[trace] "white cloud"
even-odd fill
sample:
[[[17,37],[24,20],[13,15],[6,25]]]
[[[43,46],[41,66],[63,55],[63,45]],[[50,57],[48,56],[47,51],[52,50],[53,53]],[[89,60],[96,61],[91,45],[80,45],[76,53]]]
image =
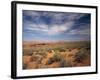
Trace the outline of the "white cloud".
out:
[[[51,35],[56,35],[61,33],[66,32],[70,29],[71,29],[74,23],[75,22],[70,22],[60,25],[55,25],[51,27],[50,28],[48,34]]]
[[[56,35],[61,33],[62,32],[66,31],[67,29],[67,27],[63,26],[62,26],[55,25],[51,27],[48,32],[49,35]]]
[[[31,31],[35,31],[33,30],[37,31],[41,31],[45,33],[45,34],[52,35],[56,35],[60,34],[64,32],[66,32],[70,29],[71,29],[74,24],[74,22],[69,22],[67,23],[58,25],[58,24],[51,25],[41,24],[28,24],[27,28],[26,29]]]
[[[77,20],[84,16],[86,14],[76,13],[70,13],[72,12],[67,13],[59,12],[60,13],[54,12],[48,12],[34,11],[25,11],[24,14],[28,16],[31,16],[32,19],[36,21],[39,21],[41,16],[44,16],[48,18],[49,18],[53,19],[51,20],[52,24],[57,23],[61,23],[64,18],[66,21],[70,21]]]
[[[91,29],[88,28],[79,30],[78,29],[72,30],[69,32],[69,34],[74,35],[78,34],[79,35],[90,35],[90,30]]]
[[[86,14],[81,14],[75,13],[77,14],[70,14],[66,16],[68,16],[68,20],[77,20],[84,16]]]
[[[51,12],[43,12],[31,11],[27,11],[23,13],[25,13],[25,15],[31,16],[33,19],[34,20],[39,22],[40,21],[40,17],[43,16],[52,18],[51,19],[51,23],[47,25],[47,23],[46,25],[44,21],[43,23],[41,19],[41,23],[35,23],[31,21],[28,21],[28,19],[25,23],[26,28],[25,26],[25,28],[28,30],[33,31],[38,31],[36,32],[41,31],[45,34],[50,35],[57,35],[62,33],[65,32],[68,34],[84,34],[89,34],[90,31],[86,29],[85,31],[85,29],[83,30],[74,29],[76,30],[70,30],[72,28],[76,21],[77,20],[84,16],[86,14],[74,13],[58,13],[58,14],[54,12],[49,13]],[[63,23],[63,19],[66,19],[65,23],[64,21]],[[68,33],[67,32],[69,30],[71,31]]]
[[[26,29],[32,31],[34,30],[39,31],[48,31],[48,25],[42,24],[29,24]]]
[[[79,34],[88,35],[90,35],[90,29],[84,29],[86,30],[82,30],[78,31]]]

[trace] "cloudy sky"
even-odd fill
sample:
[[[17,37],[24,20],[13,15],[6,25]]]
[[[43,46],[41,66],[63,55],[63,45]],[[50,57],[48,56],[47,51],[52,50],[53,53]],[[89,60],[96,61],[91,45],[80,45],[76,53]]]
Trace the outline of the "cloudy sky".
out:
[[[27,10],[23,10],[23,39],[24,41],[31,40],[29,41],[35,40],[46,41],[44,40],[49,41],[86,41],[90,40],[90,23],[91,25],[90,21],[91,15],[89,14],[83,13],[79,13],[63,12],[53,12],[39,11]]]

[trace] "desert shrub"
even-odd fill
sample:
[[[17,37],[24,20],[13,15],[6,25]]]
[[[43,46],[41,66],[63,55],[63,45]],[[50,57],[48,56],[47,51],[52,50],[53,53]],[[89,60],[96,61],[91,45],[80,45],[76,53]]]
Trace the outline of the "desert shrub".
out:
[[[55,55],[49,59],[47,63],[48,64],[52,64],[53,62],[57,62],[61,60],[62,56],[61,58],[61,55],[56,53],[57,54],[53,54]]]
[[[40,55],[45,58],[46,58],[47,54],[45,53],[41,53]]]
[[[60,63],[60,67],[71,67],[72,66],[70,62],[65,60],[64,57],[63,59],[61,55],[56,55],[58,54],[54,55],[54,57],[49,59],[47,64],[49,65],[55,63],[55,62],[59,62]]]
[[[31,56],[33,53],[33,51],[31,50],[23,49],[23,55],[26,55]]]
[[[86,53],[90,55],[91,51],[92,50],[88,47],[83,47],[85,48],[81,48],[80,51],[84,51]]]
[[[27,64],[23,64],[23,69],[27,69]]]
[[[41,63],[43,57],[40,55],[32,55],[31,61],[34,61],[38,63]]]
[[[74,62],[78,62],[79,63],[88,56],[88,55],[87,51],[81,50],[75,54],[74,59],[75,57]]]
[[[59,61],[63,58],[62,57],[60,53],[58,53],[54,54],[54,57],[53,57],[55,61]]]
[[[48,51],[41,49],[37,50],[35,50],[33,51],[33,55],[40,55],[44,57],[46,57],[46,52]]]
[[[84,49],[89,50],[90,50],[90,47],[87,47]]]
[[[69,48],[69,51],[72,51],[72,48]]]
[[[50,58],[46,64],[49,65],[47,64],[52,64],[54,62],[54,58]]]
[[[72,51],[72,48],[67,48],[67,52],[68,50],[69,52]]]
[[[66,48],[66,51],[69,52],[69,48]]]
[[[37,52],[36,55],[40,55],[44,57],[46,56],[46,52],[44,52],[40,51],[42,52]]]
[[[70,61],[65,61],[67,60],[62,59],[60,62],[61,67],[72,67],[72,65]]]
[[[65,52],[66,50],[63,48],[58,51],[62,52]]]
[[[81,50],[82,47],[77,47],[78,50]]]
[[[53,63],[47,66],[50,68],[56,68],[60,67],[60,62],[55,62]]]
[[[51,53],[52,51],[52,49],[47,49],[47,52]]]
[[[66,48],[58,47],[53,49],[54,51],[65,52],[66,50]]]

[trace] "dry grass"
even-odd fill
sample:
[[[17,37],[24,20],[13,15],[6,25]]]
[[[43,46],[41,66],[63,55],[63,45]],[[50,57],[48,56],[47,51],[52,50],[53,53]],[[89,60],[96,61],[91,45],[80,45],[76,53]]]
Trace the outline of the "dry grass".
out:
[[[31,69],[46,68],[53,68],[66,67],[70,67],[85,66],[89,66],[91,65],[91,61],[90,60],[91,58],[90,55],[91,57],[90,42],[63,42],[47,43],[40,43],[36,42],[38,43],[30,42],[32,43],[28,42],[27,43],[25,42],[24,41],[23,48],[23,69]]]

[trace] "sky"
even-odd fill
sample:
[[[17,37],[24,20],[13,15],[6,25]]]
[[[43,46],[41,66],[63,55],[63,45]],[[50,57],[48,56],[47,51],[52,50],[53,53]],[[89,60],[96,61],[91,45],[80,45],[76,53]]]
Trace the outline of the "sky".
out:
[[[22,32],[24,42],[25,41],[89,41],[90,39],[90,32],[91,20],[90,22],[91,18],[91,15],[86,13],[80,13],[64,12],[54,12],[48,11],[50,12],[45,11],[41,11],[27,10],[23,10],[23,32]]]

